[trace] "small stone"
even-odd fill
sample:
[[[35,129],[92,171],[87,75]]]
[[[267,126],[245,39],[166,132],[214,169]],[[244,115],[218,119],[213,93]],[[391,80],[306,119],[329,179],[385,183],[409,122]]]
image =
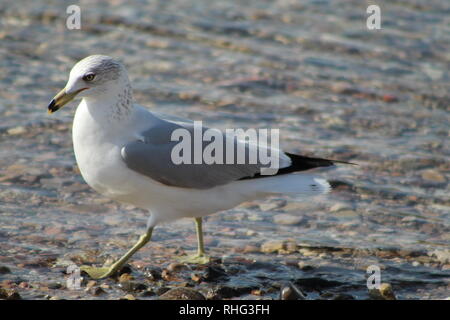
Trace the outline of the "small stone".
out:
[[[50,289],[54,289],[53,290],[57,289],[61,289],[62,287],[63,286],[59,283],[53,282],[54,283],[49,283],[47,287]]]
[[[136,297],[131,294],[128,294],[126,295],[119,299],[122,300],[137,300]]]
[[[429,253],[430,256],[435,256],[440,263],[443,264],[450,263],[450,250],[448,249],[441,250],[437,249]]]
[[[11,128],[7,130],[7,133],[10,135],[18,135],[23,134],[27,131],[26,130],[23,126],[19,126],[17,127]]]
[[[342,210],[337,212],[336,211],[336,215],[343,218],[348,217],[357,217],[358,215],[358,213],[354,210]]]
[[[301,291],[301,290],[291,283],[282,287],[281,287],[279,300],[306,300],[305,296]]]
[[[6,299],[8,295],[8,294],[7,290],[6,290],[2,288],[0,288],[0,299]]]
[[[318,253],[316,251],[309,249],[305,248],[301,248],[299,251],[302,255],[306,257],[317,256]]]
[[[281,225],[295,225],[299,224],[303,221],[303,217],[299,216],[296,216],[288,214],[278,214],[273,217],[274,224],[275,223]]]
[[[167,287],[161,287],[156,290],[156,295],[160,296],[169,291],[171,289]]]
[[[251,293],[252,295],[261,296],[264,294],[264,291],[260,289],[255,289],[251,291]]]
[[[283,250],[287,253],[293,253],[297,251],[298,247],[296,242],[292,240],[289,240],[284,243],[284,248]]]
[[[345,203],[337,203],[330,207],[329,211],[332,212],[337,212],[345,210],[351,210],[352,208],[352,207]]]
[[[143,291],[147,289],[147,287],[145,284],[137,282],[131,281],[124,281],[126,282],[122,282],[118,285],[123,291],[130,292],[139,292]]]
[[[391,285],[387,283],[383,283],[380,285],[380,289],[379,289],[383,297],[387,300],[396,300],[396,298]]]
[[[120,275],[119,279],[118,279],[120,283],[125,282],[127,282],[134,279],[133,276],[132,276],[128,273],[124,273]]]
[[[446,180],[445,176],[440,173],[439,171],[433,169],[429,169],[424,171],[423,171],[421,175],[422,179],[429,181],[438,183],[442,183],[446,182]]]
[[[110,289],[111,288],[110,285],[106,284],[107,283],[103,283],[99,286],[103,289]]]
[[[8,292],[7,293],[6,300],[20,300],[22,299],[20,295],[17,291],[13,290]]]
[[[86,284],[86,288],[89,289],[90,289],[95,286],[97,282],[95,280],[91,280]]]
[[[314,267],[302,261],[298,262],[298,267],[303,271],[310,271],[314,269]]]
[[[205,300],[205,297],[200,293],[199,292],[189,288],[182,287],[178,287],[176,288],[170,289],[170,290],[160,296],[161,301],[162,300]]]
[[[4,266],[0,266],[0,274],[4,274],[11,273],[11,271],[8,267]]]
[[[396,300],[396,298],[391,285],[388,283],[381,283],[379,289],[370,289],[369,291],[369,295],[372,299],[381,300]]]
[[[99,296],[106,293],[101,287],[93,287],[89,289],[89,291],[92,295],[97,296]]]
[[[147,279],[151,281],[155,281],[163,279],[161,274],[162,272],[160,268],[155,267],[151,267],[149,268],[145,268],[144,274]]]
[[[252,245],[247,245],[243,248],[242,253],[246,254],[244,253],[256,253],[260,251],[260,248],[258,246]]]
[[[283,250],[284,246],[284,241],[280,240],[269,240],[261,245],[261,252],[268,253],[272,253],[280,251],[278,250]]]
[[[337,295],[333,297],[333,300],[353,300],[355,299],[352,295],[343,293],[341,293],[337,294]]]
[[[168,271],[171,272],[176,272],[182,270],[182,269],[188,267],[184,264],[180,263],[171,263],[167,268]]]
[[[278,209],[286,204],[286,200],[275,200],[268,203],[263,203],[259,204],[260,210],[265,212],[270,211],[277,209]]]
[[[203,276],[203,280],[206,282],[214,282],[219,280],[223,280],[228,278],[228,275],[225,270],[221,267],[217,265],[213,266],[209,265],[206,270]]]
[[[401,219],[401,221],[405,223],[412,224],[418,224],[422,222],[423,223],[421,220],[414,216],[407,216]]]
[[[142,297],[146,297],[155,296],[155,292],[153,291],[154,290],[148,289],[144,291],[139,295]]]
[[[238,290],[234,288],[227,286],[220,286],[216,288],[212,288],[208,291],[207,296],[208,300],[221,300],[235,297],[240,295]]]
[[[161,274],[162,279],[166,281],[171,281],[171,273],[166,269],[164,269]]]
[[[62,299],[57,296],[53,296],[48,299],[50,300],[60,300]]]
[[[253,230],[247,230],[246,232],[246,236],[250,236],[249,237],[257,235],[257,232]]]
[[[191,275],[191,279],[195,282],[200,283],[202,279],[203,278],[199,275],[195,273],[194,273],[192,274]]]

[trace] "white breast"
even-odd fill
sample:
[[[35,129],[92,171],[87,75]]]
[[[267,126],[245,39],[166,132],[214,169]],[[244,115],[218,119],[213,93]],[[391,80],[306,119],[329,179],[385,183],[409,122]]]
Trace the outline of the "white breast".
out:
[[[86,182],[95,190],[107,196],[114,198],[114,194],[119,194],[127,191],[126,188],[127,174],[126,167],[120,156],[120,149],[126,141],[126,137],[119,135],[114,127],[116,124],[112,122],[108,124],[100,122],[92,114],[83,100],[78,107],[75,116],[73,124],[73,143],[76,160],[81,173]],[[109,130],[104,129],[109,125]],[[106,117],[105,121],[109,121]]]

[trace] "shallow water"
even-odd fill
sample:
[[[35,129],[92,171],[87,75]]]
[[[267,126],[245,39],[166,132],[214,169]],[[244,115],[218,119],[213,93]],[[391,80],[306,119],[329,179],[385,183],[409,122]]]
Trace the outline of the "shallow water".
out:
[[[156,284],[149,281],[148,286],[174,286],[184,282],[206,292],[216,285],[243,286],[232,298],[260,297],[251,294],[253,289],[263,288],[262,298],[276,298],[279,286],[286,281],[295,283],[308,293],[308,298],[318,298],[323,291],[351,294],[354,298],[367,299],[366,266],[374,264],[382,268],[382,282],[391,283],[398,298],[442,299],[449,296],[450,254],[449,142],[450,124],[450,3],[446,1],[382,1],[382,30],[368,31],[365,26],[367,2],[357,1],[223,1],[135,1],[131,7],[121,0],[111,2],[81,1],[82,30],[65,29],[66,8],[70,1],[3,1],[0,5],[0,198],[0,266],[6,266],[12,272],[0,274],[1,286],[15,289],[25,298],[99,298],[88,292],[66,290],[63,272],[66,261],[100,263],[125,251],[145,228],[146,212],[109,201],[91,190],[83,181],[77,170],[72,148],[70,127],[76,103],[49,117],[46,112],[47,103],[64,85],[73,64],[85,56],[96,53],[108,54],[123,61],[128,68],[137,101],[153,110],[202,120],[209,126],[223,128],[280,128],[282,147],[289,151],[356,162],[359,166],[342,166],[323,174],[337,187],[331,194],[309,203],[285,197],[254,202],[208,217],[205,224],[206,239],[210,254],[221,259],[229,278],[215,282],[191,283],[190,272],[204,272],[197,268],[180,271],[179,279]],[[155,232],[154,241],[136,255],[132,267],[136,278],[146,282],[144,268],[157,265],[164,268],[183,252],[195,249],[194,223],[183,220],[159,227]],[[261,253],[259,247],[269,240],[284,241],[283,248],[274,253]],[[101,298],[117,298],[125,294],[111,279],[111,287]],[[280,213],[302,218],[289,225]],[[325,288],[319,283],[305,284],[311,278],[329,281]],[[49,283],[63,283],[60,289],[49,288]],[[298,268],[298,262],[307,263],[310,268]]]

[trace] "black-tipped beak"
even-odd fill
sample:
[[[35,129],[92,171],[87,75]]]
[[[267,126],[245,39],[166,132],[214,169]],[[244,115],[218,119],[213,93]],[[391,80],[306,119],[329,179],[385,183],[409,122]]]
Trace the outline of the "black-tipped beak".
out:
[[[52,99],[48,106],[48,113],[50,113],[50,114],[58,110],[60,108],[56,106],[56,102],[55,99]]]
[[[48,113],[54,113],[66,104],[75,98],[75,96],[81,92],[82,91],[87,89],[89,88],[83,88],[71,93],[67,93],[65,89],[61,90],[51,101],[48,106]]]

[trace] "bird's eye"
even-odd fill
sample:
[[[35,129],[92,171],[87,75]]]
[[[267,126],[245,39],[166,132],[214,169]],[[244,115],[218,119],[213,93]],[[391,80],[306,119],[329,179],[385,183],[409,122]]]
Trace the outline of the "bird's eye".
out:
[[[94,80],[95,76],[95,74],[94,73],[90,73],[85,75],[84,75],[82,79],[85,81],[90,81]]]

